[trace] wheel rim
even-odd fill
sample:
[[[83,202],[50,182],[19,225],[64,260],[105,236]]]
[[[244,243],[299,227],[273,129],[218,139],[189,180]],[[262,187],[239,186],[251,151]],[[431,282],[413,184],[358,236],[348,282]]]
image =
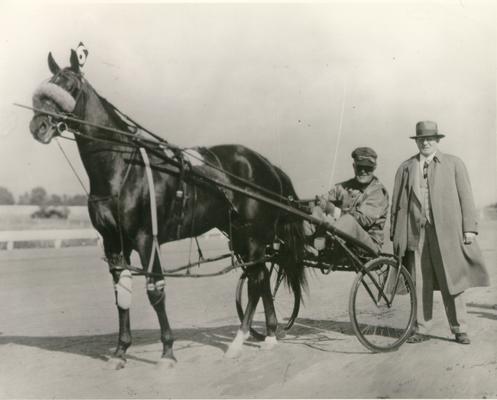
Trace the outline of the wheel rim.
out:
[[[372,351],[388,351],[395,350],[406,340],[410,333],[414,322],[416,303],[414,285],[410,276],[404,267],[400,267],[400,274],[395,260],[390,258],[380,258],[366,264],[365,271],[357,276],[352,288],[349,306],[349,312],[353,328],[360,342]],[[372,281],[377,281],[380,290]],[[397,281],[397,289],[394,294],[394,288]]]

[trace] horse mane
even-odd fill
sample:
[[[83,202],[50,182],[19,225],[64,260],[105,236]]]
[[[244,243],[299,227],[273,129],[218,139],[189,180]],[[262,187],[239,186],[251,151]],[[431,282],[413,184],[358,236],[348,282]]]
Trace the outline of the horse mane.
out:
[[[111,103],[107,99],[100,95],[95,91],[96,96],[100,101],[105,110],[111,119],[118,128],[118,129],[125,130],[131,133],[135,133],[137,130],[137,126],[126,120],[127,117],[123,114]]]
[[[94,93],[102,105],[105,111],[115,125],[117,129],[124,130],[131,133],[135,133],[138,129],[138,125],[128,117],[104,97],[99,94],[86,79],[83,78],[82,80],[87,87],[87,92],[88,90]]]

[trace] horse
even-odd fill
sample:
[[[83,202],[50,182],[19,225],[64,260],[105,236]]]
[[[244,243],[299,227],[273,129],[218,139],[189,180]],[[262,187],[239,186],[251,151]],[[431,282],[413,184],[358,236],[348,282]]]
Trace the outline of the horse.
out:
[[[130,256],[133,250],[137,252],[143,267],[149,266],[152,273],[146,276],[146,290],[149,301],[158,316],[162,354],[157,363],[171,368],[177,362],[173,350],[174,336],[166,313],[165,288],[159,251],[154,252],[154,235],[152,229],[151,194],[144,157],[133,142],[133,136],[140,134],[118,110],[91,86],[80,69],[76,52],[71,49],[70,66],[61,69],[49,52],[47,65],[53,76],[39,85],[33,95],[33,116],[30,123],[30,132],[37,141],[46,144],[61,133],[58,125],[63,121],[71,131],[80,133],[75,138],[82,163],[89,179],[88,209],[92,224],[102,237],[105,256],[114,285],[119,324],[118,343],[115,351],[109,359],[116,361],[116,368],[122,368],[126,362],[126,352],[132,342],[129,309],[132,301],[121,288],[130,288]],[[225,357],[236,357],[241,354],[244,341],[248,339],[255,309],[261,297],[265,309],[266,335],[263,347],[272,348],[276,343],[277,318],[270,290],[269,274],[264,262],[266,247],[277,239],[281,242],[280,259],[288,286],[299,296],[306,283],[303,261],[304,238],[301,220],[270,205],[232,190],[223,189],[211,184],[200,184],[188,179],[188,172],[181,174],[178,167],[162,168],[165,159],[152,151],[148,155],[154,184],[157,219],[156,239],[159,244],[200,235],[215,227],[228,235],[233,252],[242,262],[254,264],[248,267],[248,300],[244,316],[235,336],[225,352]],[[189,169],[214,178],[220,182],[240,184],[238,178],[281,196],[298,198],[288,175],[260,154],[242,145],[225,144],[197,149],[205,162],[198,165],[191,165]],[[184,191],[180,216],[178,216],[178,188]],[[61,118],[70,115],[74,120]]]

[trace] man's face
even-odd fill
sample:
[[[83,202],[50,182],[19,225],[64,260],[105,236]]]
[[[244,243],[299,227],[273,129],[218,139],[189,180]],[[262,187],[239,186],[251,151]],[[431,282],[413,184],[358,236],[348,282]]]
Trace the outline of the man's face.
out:
[[[428,137],[424,138],[420,138],[416,139],[415,138],[417,146],[420,152],[423,156],[427,157],[436,152],[438,148],[439,138],[433,137]]]
[[[375,169],[375,167],[371,166],[357,165],[354,161],[353,166],[355,175],[355,179],[360,183],[362,184],[366,184],[370,183],[373,178],[373,173]]]

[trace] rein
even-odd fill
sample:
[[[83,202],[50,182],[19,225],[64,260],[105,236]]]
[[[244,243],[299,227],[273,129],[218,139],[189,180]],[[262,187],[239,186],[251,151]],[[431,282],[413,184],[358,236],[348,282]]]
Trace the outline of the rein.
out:
[[[232,176],[241,182],[254,189],[262,189],[258,192],[249,190],[228,182],[224,182],[204,174],[197,170],[190,168],[188,172],[195,181],[195,183],[204,183],[233,191],[272,206],[289,214],[308,221],[317,226],[321,226],[367,252],[368,254],[377,255],[376,252],[352,236],[338,229],[334,226],[318,218],[314,217],[300,208],[299,202],[287,198],[270,191],[240,177],[233,175],[221,168],[219,170],[227,175]],[[114,143],[128,145],[135,148],[144,147],[149,151],[167,163],[179,168],[180,164],[162,152],[157,150],[157,146],[161,148],[168,147],[183,152],[185,150],[168,143],[164,140],[157,141],[148,139],[117,129],[95,124],[76,118],[67,115],[49,112],[14,103],[14,105],[27,109],[54,116],[65,120],[84,124],[120,134],[132,138],[135,143],[134,144],[118,141],[108,140]],[[155,165],[153,169],[167,173],[179,173],[176,171],[171,171],[171,169]],[[285,200],[285,203],[265,196],[259,192],[269,193],[273,196]],[[82,136],[90,140],[96,140],[93,137],[79,133]],[[292,205],[288,205],[289,201]]]
[[[87,139],[111,144],[115,144],[137,148],[147,145],[147,150],[167,162],[170,162],[176,166],[181,168],[181,163],[174,162],[162,152],[158,151],[157,147],[170,149],[174,152],[180,152],[201,161],[207,166],[214,169],[244,185],[266,195],[280,200],[286,203],[292,202],[292,200],[232,173],[214,164],[199,158],[188,152],[188,150],[175,145],[168,142],[157,135],[142,127],[117,109],[111,105],[113,109],[120,113],[138,128],[151,135],[155,140],[148,139],[133,133],[99,124],[92,123],[66,114],[51,112],[36,108],[14,103],[15,106],[45,114],[69,122],[85,125],[121,135],[122,136],[131,139],[131,143],[121,140],[107,139],[97,138],[83,134],[72,129],[68,129],[67,124],[56,124],[59,134],[65,130],[69,131]],[[106,99],[102,98],[106,102],[110,104]]]

